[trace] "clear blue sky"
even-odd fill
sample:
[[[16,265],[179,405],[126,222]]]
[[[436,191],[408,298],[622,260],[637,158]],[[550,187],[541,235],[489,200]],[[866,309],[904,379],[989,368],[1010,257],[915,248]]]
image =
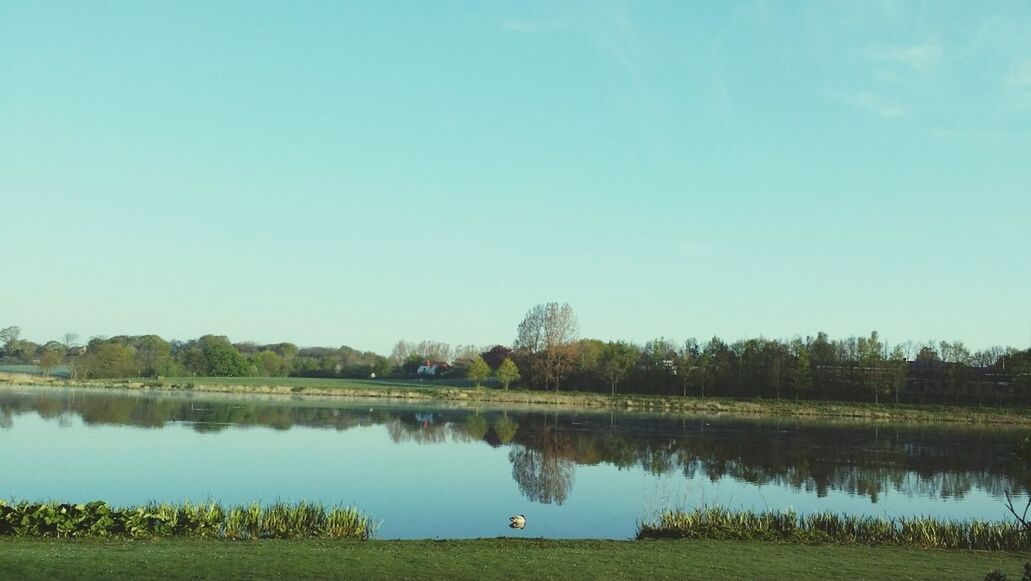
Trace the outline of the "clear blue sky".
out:
[[[537,302],[568,301],[578,313],[582,335],[604,339],[787,337],[824,330],[837,337],[879,330],[888,341],[959,338],[971,346],[1027,345],[1031,320],[1031,2],[464,2],[57,2],[0,0],[0,326],[20,325],[26,338],[152,333],[184,339],[211,332],[259,342],[290,340],[302,345],[347,345],[386,353],[399,338],[481,344],[511,342],[525,310]]]

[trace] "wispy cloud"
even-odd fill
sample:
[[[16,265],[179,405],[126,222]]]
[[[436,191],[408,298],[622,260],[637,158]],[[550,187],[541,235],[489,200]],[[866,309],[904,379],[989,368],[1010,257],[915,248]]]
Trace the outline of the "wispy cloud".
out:
[[[639,65],[642,55],[642,43],[631,13],[632,6],[622,0],[615,0],[610,2],[589,3],[580,9],[566,10],[555,16],[525,19],[515,18],[504,20],[501,24],[504,29],[517,34],[535,34],[552,32],[567,33],[580,41],[590,43],[599,55],[603,55],[622,69],[629,78],[634,88],[642,97],[646,97],[649,92],[641,74]]]
[[[639,58],[640,46],[638,34],[626,4],[619,2],[608,6],[604,9],[600,10],[593,26],[592,34],[596,43],[621,65],[632,78],[640,89],[641,80],[638,74],[636,62]]]
[[[898,103],[889,100],[869,92],[860,92],[858,93],[844,94],[838,95],[838,98],[845,103],[860,109],[874,113],[884,118],[897,118],[905,116],[908,112],[908,108]]]
[[[722,110],[731,111],[735,110],[734,100],[727,74],[728,47],[733,43],[732,36],[741,33],[739,29],[745,27],[765,29],[769,27],[775,12],[775,6],[764,0],[753,0],[753,3],[740,5],[721,26],[715,27],[708,44],[709,57],[706,62],[710,89],[715,101]],[[746,34],[753,34],[750,29]]]
[[[878,46],[868,47],[863,53],[866,58],[872,61],[910,67],[915,70],[924,70],[934,66],[940,61],[943,53],[942,46],[935,44],[922,44],[924,45],[884,47],[886,46]]]
[[[841,102],[887,119],[905,117],[912,111],[908,103],[915,87],[923,85],[936,76],[935,69],[940,62],[944,51],[939,44],[915,44],[911,45],[873,45],[861,50],[858,55],[867,71],[868,87],[832,95]]]

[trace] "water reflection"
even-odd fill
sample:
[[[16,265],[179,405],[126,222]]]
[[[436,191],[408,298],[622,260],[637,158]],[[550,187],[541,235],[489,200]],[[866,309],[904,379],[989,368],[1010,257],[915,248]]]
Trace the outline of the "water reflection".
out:
[[[554,503],[562,505],[568,496],[573,484],[575,464],[572,460],[537,449],[519,446],[509,453],[509,459],[512,464],[512,475],[520,490],[529,500],[546,504]]]
[[[0,429],[15,429],[20,415],[37,414],[64,427],[74,427],[76,417],[87,425],[120,425],[151,429],[183,423],[199,433],[215,434],[234,426],[261,426],[284,431],[298,426],[346,431],[357,427],[384,426],[393,444],[443,445],[452,442],[479,443],[496,448],[506,447],[512,478],[525,498],[536,503],[562,505],[572,496],[578,466],[610,465],[621,469],[638,469],[653,475],[682,475],[691,480],[701,476],[714,483],[728,479],[757,487],[771,485],[824,497],[830,492],[842,492],[877,502],[888,491],[913,497],[959,499],[977,489],[999,498],[1006,489],[1026,493],[1031,487],[1031,470],[1014,458],[1015,431],[983,428],[805,421],[790,419],[746,419],[705,416],[681,418],[613,413],[424,407],[406,403],[363,402],[293,398],[225,397],[198,394],[168,395],[134,392],[102,392],[0,388]]]

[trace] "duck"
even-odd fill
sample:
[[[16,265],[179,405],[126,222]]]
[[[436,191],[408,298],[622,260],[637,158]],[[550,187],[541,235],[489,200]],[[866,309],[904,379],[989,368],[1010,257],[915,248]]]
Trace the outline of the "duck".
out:
[[[526,526],[526,520],[525,515],[520,514],[509,517],[510,524],[509,525],[511,528],[522,529]]]

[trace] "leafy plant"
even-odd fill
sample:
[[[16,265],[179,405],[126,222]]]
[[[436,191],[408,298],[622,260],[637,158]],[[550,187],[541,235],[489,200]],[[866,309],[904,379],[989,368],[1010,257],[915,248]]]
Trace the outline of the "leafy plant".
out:
[[[376,528],[369,517],[350,507],[333,507],[328,510],[321,505],[307,502],[292,504],[278,503],[266,506],[256,504],[226,508],[217,503],[201,505],[190,504],[152,503],[145,506],[117,508],[100,501],[80,504],[22,502],[11,505],[0,500],[0,536],[69,538],[74,537],[147,537],[194,536],[233,539],[280,538],[304,538],[369,539]]]

